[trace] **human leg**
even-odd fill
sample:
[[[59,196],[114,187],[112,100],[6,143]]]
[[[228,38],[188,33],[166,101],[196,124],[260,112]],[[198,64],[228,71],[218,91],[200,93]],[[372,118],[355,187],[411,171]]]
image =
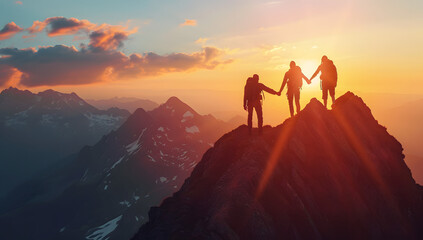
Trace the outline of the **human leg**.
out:
[[[298,92],[297,90],[294,95],[295,99],[296,109],[297,114],[299,113],[301,109],[300,104],[300,91],[298,88]]]
[[[293,95],[292,91],[288,90],[287,95],[289,106],[290,114],[292,118],[294,115],[293,97]]]
[[[331,87],[330,89],[329,87],[329,93],[331,97],[332,101],[332,105],[335,101],[335,87]]]
[[[324,105],[327,109],[327,103],[328,93],[328,89],[323,83],[322,88],[322,98],[324,102]]]
[[[250,102],[248,105],[248,119],[247,121],[249,133],[251,136],[252,128],[252,118],[253,110],[253,106]]]
[[[259,134],[261,134],[262,133],[263,119],[262,106],[260,102],[258,102],[255,107],[257,115],[258,123]]]

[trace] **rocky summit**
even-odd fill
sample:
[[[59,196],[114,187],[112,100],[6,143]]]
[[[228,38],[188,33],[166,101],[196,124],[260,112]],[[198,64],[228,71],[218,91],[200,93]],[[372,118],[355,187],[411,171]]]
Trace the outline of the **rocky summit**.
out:
[[[423,239],[423,190],[414,180],[409,169],[405,163],[401,144],[392,136],[374,118],[370,110],[358,96],[349,92],[335,100],[332,110],[328,110],[314,98],[299,114],[276,127],[265,127],[262,136],[249,136],[247,126],[241,126],[220,138],[213,147],[208,150],[180,190],[167,199],[158,207],[151,208],[148,221],[132,239],[353,239]]]

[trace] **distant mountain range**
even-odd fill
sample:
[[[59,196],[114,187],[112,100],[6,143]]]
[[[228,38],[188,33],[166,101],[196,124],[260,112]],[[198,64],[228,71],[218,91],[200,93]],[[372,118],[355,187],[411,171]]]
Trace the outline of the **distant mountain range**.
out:
[[[22,185],[0,202],[0,239],[118,239],[130,239],[148,218],[147,213],[150,207],[159,205],[163,199],[179,189],[203,155],[221,135],[236,127],[217,119],[210,115],[202,116],[177,98],[173,97],[152,111],[136,110],[121,127],[105,136],[94,146],[86,146],[79,152],[77,157],[58,170]]]
[[[120,126],[130,114],[127,110],[113,108],[106,110],[100,110],[92,106],[79,97],[75,93],[67,94],[49,90],[35,94],[27,90],[23,91],[15,88],[7,88],[0,93],[0,197],[19,183],[52,166],[71,154],[75,153],[85,145],[95,144],[103,135]]]
[[[164,200],[160,207],[153,207],[149,213],[149,220],[132,240],[191,239],[374,239],[423,239],[423,188],[415,182],[405,162],[401,144],[376,121],[370,110],[360,98],[349,92],[335,100],[332,110],[328,110],[314,98],[298,115],[273,128],[265,126],[263,136],[249,137],[247,126],[242,126],[221,137],[212,148],[208,150],[180,190],[171,197]]]
[[[153,110],[159,106],[160,105],[150,100],[144,99],[135,98],[121,97],[113,97],[115,98],[106,99],[102,99],[96,100],[90,99],[86,100],[88,103],[100,109],[106,110],[110,108],[115,107],[128,110],[129,112],[133,113],[136,109],[141,108],[147,111]]]

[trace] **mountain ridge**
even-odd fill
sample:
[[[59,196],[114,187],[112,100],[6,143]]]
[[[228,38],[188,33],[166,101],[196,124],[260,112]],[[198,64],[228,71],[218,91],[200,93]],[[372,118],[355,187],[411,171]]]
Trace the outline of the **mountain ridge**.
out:
[[[15,203],[19,200],[11,198],[8,202],[14,207],[0,217],[0,239],[70,239],[95,238],[95,232],[100,231],[103,226],[114,225],[113,230],[104,234],[104,239],[129,239],[145,221],[149,208],[160,203],[163,198],[168,196],[178,189],[205,152],[220,135],[233,127],[222,121],[199,114],[188,105],[177,98],[173,98],[150,112],[140,108],[134,111],[119,128],[102,137],[95,145],[82,147],[73,162],[36,184],[30,184],[26,186],[32,194],[32,189],[42,189],[29,198],[24,198],[20,205]],[[0,206],[5,206],[6,202],[0,202]],[[16,195],[27,197],[25,193]],[[26,231],[20,231],[23,226]]]
[[[314,99],[296,117],[285,120],[283,124],[273,128],[268,126],[264,128],[263,135],[251,138],[245,125],[241,126],[220,138],[212,148],[208,150],[179,191],[163,201],[162,205],[150,209],[148,221],[133,239],[338,239],[418,239],[422,236],[421,223],[423,219],[423,188],[414,181],[409,169],[405,164],[401,144],[392,136],[373,117],[370,110],[360,98],[349,92],[337,99],[331,110],[326,110],[320,102]]]
[[[100,109],[106,110],[112,107],[117,107],[123,109],[125,109],[132,113],[138,108],[142,108],[146,110],[146,111],[150,111],[158,107],[160,105],[155,102],[147,99],[134,98],[126,97],[112,97],[114,98],[104,99],[87,99],[86,101],[92,105]]]
[[[106,110],[100,110],[87,103],[75,93],[61,93],[50,89],[37,93],[33,93],[28,90],[21,90],[11,87],[0,92],[0,140],[0,198],[6,195],[13,187],[46,169],[62,163],[71,154],[76,152],[85,145],[93,144],[106,134],[120,126],[130,114],[127,110],[113,108]]]

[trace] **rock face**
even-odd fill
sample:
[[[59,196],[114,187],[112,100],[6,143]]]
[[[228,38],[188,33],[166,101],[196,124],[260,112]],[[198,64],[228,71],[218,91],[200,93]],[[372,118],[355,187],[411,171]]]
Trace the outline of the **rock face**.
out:
[[[151,208],[149,215],[149,222],[142,226],[140,230],[133,239],[353,239],[423,239],[423,190],[413,179],[409,170],[404,161],[401,144],[392,136],[373,117],[370,110],[360,98],[349,92],[336,100],[332,110],[326,110],[322,104],[314,99],[295,117],[287,120],[281,125],[274,128],[266,127],[262,136],[249,137],[247,127],[242,126],[223,136],[212,148],[208,150],[180,190],[157,207]]]
[[[153,206],[159,205],[163,199],[179,189],[203,155],[223,133],[228,132],[233,127],[208,115],[204,116],[200,115],[176,97],[172,97],[166,103],[151,111],[147,112],[142,109],[137,109],[120,128],[103,137],[96,145],[85,147],[80,151],[76,159],[59,171],[49,175],[39,181],[22,186],[23,190],[29,191],[32,195],[19,198],[13,198],[5,203],[0,201],[0,205],[9,205],[9,211],[0,215],[0,239],[70,239],[122,240],[130,239],[147,219],[148,210]],[[14,196],[24,195],[19,190]],[[25,203],[16,204],[19,199]]]

